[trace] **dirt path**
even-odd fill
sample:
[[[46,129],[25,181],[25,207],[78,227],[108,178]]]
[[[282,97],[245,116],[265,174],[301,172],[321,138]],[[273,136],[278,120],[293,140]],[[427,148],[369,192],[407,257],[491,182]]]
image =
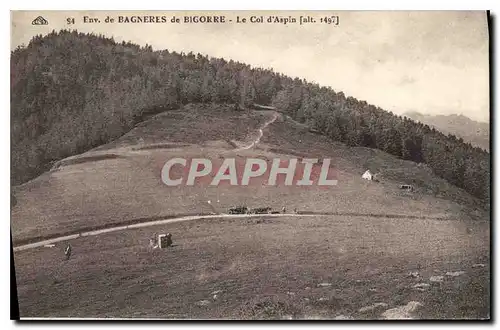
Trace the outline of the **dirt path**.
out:
[[[251,143],[249,145],[238,148],[233,151],[236,151],[247,150],[252,148],[259,143],[260,143],[260,141],[263,136],[263,130],[266,128],[275,121],[278,117],[278,113],[274,111],[273,118],[264,123],[264,124],[259,130],[259,134],[257,138]]]
[[[201,215],[185,216],[177,218],[150,221],[129,225],[122,225],[104,229],[88,231],[70,235],[61,236],[33,243],[17,246],[13,248],[15,252],[25,250],[59,242],[75,239],[80,237],[93,236],[111,232],[124,230],[165,224],[186,221],[221,218],[247,218],[267,216],[273,217],[288,216],[322,216],[318,214],[311,214],[307,215],[301,214],[231,214],[216,214],[214,215]]]
[[[75,239],[80,237],[93,236],[116,231],[160,225],[178,222],[207,219],[228,218],[240,218],[269,217],[307,217],[330,216],[359,216],[379,218],[381,217],[388,218],[403,218],[420,219],[446,221],[452,221],[452,219],[402,215],[400,214],[366,214],[360,213],[310,212],[306,212],[304,213],[287,213],[265,214],[225,214],[199,215],[195,215],[183,216],[175,218],[164,219],[148,221],[126,225],[118,225],[113,227],[102,229],[86,231],[68,235],[64,235],[36,242],[16,246],[13,248],[15,252],[34,248],[63,241]]]

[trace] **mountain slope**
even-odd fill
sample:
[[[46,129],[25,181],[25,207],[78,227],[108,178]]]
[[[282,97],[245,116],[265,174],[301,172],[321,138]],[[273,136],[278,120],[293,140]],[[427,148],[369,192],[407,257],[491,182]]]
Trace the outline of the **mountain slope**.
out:
[[[73,255],[65,261],[63,252],[66,242],[58,242],[52,247],[42,247],[15,252],[15,266],[21,317],[122,317],[284,319],[333,318],[377,319],[385,311],[416,300],[424,306],[411,316],[417,318],[489,318],[489,214],[478,199],[438,177],[424,165],[402,160],[379,150],[347,146],[316,133],[285,115],[276,115],[272,110],[236,112],[231,105],[188,104],[179,109],[163,112],[148,119],[117,140],[86,152],[58,161],[49,172],[14,188],[17,202],[12,209],[12,228],[14,244],[42,237],[141,219],[159,219],[179,214],[224,213],[234,205],[295,209],[301,212],[325,212],[331,215],[247,218],[216,218],[172,223],[72,239]],[[328,187],[281,186],[267,187],[259,180],[248,186],[188,186],[169,187],[161,182],[161,169],[165,161],[173,157],[237,158],[331,158],[339,185]],[[165,232],[173,233],[174,247],[165,250],[148,247],[150,238]],[[379,182],[363,180],[360,175],[367,169],[379,174]],[[406,194],[399,189],[399,184],[414,184],[415,192]],[[443,283],[433,283],[428,280],[435,275],[444,277]],[[453,270],[466,272],[457,278],[445,275]],[[429,286],[421,290],[414,287],[423,283]],[[377,303],[384,305],[371,309]]]
[[[481,201],[433,174],[427,167],[413,162],[400,160],[383,152],[366,148],[353,148],[334,142],[323,136],[309,132],[307,128],[282,115],[266,127],[259,144],[247,150],[242,150],[236,146],[248,144],[258,136],[259,128],[273,116],[269,111],[236,112],[229,106],[187,105],[178,110],[164,112],[142,123],[119,139],[85,153],[65,159],[55,164],[52,170],[33,180],[14,188],[17,203],[12,210],[12,229],[15,242],[64,233],[142,218],[146,219],[173,215],[209,213],[213,211],[207,200],[220,200],[218,212],[226,212],[229,207],[239,204],[246,204],[250,206],[269,205],[278,210],[285,204],[291,210],[350,213],[354,210],[366,214],[395,214],[487,220],[488,214]],[[176,157],[194,158],[204,157],[214,160],[231,157],[243,160],[247,157],[279,158],[286,159],[292,157],[331,158],[340,184],[331,187],[263,186],[259,183],[245,187],[226,187],[189,186],[167,187],[161,180],[161,168],[167,160]],[[361,179],[361,175],[367,168],[379,175],[380,183],[371,182]],[[399,184],[413,184],[416,188],[416,193],[408,195],[400,191]]]
[[[223,59],[210,58],[199,54],[179,54],[167,51],[154,51],[148,46],[143,47],[129,43],[116,43],[113,39],[74,31],[55,31],[44,37],[37,36],[25,47],[20,47],[11,54],[12,183],[20,184],[39,175],[50,168],[54,162],[86,151],[120,137],[149,115],[190,103],[233,103],[243,110],[253,103],[272,104],[295,120],[315,129],[332,140],[344,143],[352,147],[376,148],[402,159],[426,164],[438,176],[480,198],[489,203],[490,159],[489,154],[421,124],[398,116],[339,92],[299,79],[293,79],[274,72]]]
[[[408,112],[403,115],[414,120],[433,127],[446,134],[452,134],[463,139],[464,141],[488,151],[489,151],[490,135],[489,128],[489,124],[475,121],[463,115],[424,115],[417,112]]]

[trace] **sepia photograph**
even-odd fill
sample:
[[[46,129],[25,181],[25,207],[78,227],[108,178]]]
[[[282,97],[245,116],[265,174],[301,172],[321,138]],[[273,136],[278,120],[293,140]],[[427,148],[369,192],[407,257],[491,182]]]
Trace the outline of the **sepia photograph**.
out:
[[[491,201],[490,66],[492,19],[489,11],[81,11],[10,11],[10,226],[12,263],[11,308],[20,320],[94,319],[161,320],[327,320],[331,321],[386,320],[491,320]]]

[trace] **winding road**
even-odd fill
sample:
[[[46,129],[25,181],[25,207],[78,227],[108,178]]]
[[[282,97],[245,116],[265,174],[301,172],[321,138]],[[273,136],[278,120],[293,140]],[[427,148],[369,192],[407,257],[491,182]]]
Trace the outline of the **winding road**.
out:
[[[181,216],[174,218],[156,220],[152,220],[126,225],[118,225],[113,227],[102,229],[84,231],[73,234],[60,236],[27,244],[19,245],[13,248],[15,252],[26,250],[64,241],[80,238],[80,237],[93,236],[123,230],[140,228],[186,221],[223,218],[240,218],[269,217],[307,217],[330,216],[358,216],[378,218],[420,219],[444,221],[455,221],[449,218],[396,214],[375,214],[348,212],[301,212],[299,213],[282,213],[260,214],[225,214],[225,213],[206,215],[197,215]]]
[[[226,218],[246,218],[268,216],[274,217],[281,216],[316,216],[318,215],[284,214],[215,214],[213,215],[202,215],[184,216],[176,218],[167,219],[150,221],[129,225],[120,225],[113,227],[99,230],[85,231],[80,233],[62,236],[27,244],[16,246],[13,248],[15,252],[39,247],[63,241],[73,240],[82,237],[93,236],[118,231],[152,226],[161,225],[179,222],[205,219]]]

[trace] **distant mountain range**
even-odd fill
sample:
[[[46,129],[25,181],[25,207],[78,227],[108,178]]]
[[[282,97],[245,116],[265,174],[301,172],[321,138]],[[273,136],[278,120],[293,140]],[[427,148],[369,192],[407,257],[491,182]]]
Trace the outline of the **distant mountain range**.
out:
[[[454,114],[450,115],[428,115],[417,112],[408,112],[403,115],[414,120],[433,127],[438,130],[446,134],[452,134],[463,139],[464,142],[468,142],[475,146],[479,147],[485,150],[489,151],[489,142],[490,138],[489,129],[489,124],[475,121],[463,115],[458,115]]]

